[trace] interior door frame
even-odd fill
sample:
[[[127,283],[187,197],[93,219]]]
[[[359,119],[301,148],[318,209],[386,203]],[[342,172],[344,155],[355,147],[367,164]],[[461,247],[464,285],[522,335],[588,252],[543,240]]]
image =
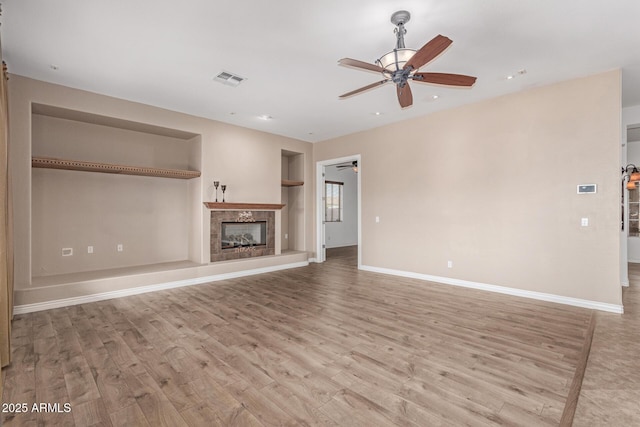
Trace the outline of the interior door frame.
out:
[[[361,190],[362,164],[360,153],[354,155],[326,160],[316,162],[316,256],[315,261],[319,263],[324,262],[326,258],[325,226],[324,219],[324,184],[325,180],[324,175],[327,166],[348,162],[358,161],[357,186],[357,224],[358,245],[357,266],[360,270],[362,263],[362,241]]]

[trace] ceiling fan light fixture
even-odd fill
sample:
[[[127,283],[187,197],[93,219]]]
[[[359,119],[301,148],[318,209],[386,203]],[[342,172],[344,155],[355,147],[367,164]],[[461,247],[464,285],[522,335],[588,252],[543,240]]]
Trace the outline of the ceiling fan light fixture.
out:
[[[413,57],[416,52],[416,49],[404,48],[396,49],[389,52],[384,55],[377,61],[380,66],[387,71],[391,73],[398,70],[402,69],[407,62]]]

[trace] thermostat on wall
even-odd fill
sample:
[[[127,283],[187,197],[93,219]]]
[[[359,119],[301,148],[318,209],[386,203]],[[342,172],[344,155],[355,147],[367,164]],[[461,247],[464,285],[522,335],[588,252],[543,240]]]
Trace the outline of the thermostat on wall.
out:
[[[580,194],[592,194],[597,192],[597,185],[595,184],[581,184],[577,186],[577,193]]]

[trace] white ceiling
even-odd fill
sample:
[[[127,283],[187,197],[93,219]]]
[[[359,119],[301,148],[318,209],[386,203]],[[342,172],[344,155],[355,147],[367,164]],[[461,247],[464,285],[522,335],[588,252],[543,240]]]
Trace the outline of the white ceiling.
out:
[[[319,141],[533,87],[619,68],[623,71],[623,106],[640,105],[640,0],[549,0],[527,1],[501,0],[327,0],[315,2],[296,0],[187,0],[180,2],[165,0],[4,0],[0,28],[4,58],[11,73],[309,141]],[[337,60],[346,57],[372,62],[394,47],[395,41],[390,15],[401,8],[412,12],[405,39],[407,47],[419,48],[439,33],[453,39],[452,47],[421,70],[475,75],[479,79],[472,89],[457,89],[412,82],[414,106],[401,111],[392,84],[341,101],[338,95],[382,79],[373,73],[337,66]],[[224,69],[248,79],[234,89],[211,80]],[[273,116],[271,121],[257,118],[263,114]],[[516,79],[506,80],[508,74],[516,74]]]

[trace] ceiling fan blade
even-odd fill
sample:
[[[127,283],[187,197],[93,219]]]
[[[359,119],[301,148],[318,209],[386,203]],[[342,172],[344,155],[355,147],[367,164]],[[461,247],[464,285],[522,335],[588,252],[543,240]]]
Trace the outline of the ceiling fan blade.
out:
[[[403,68],[404,69],[411,67],[416,70],[431,61],[444,51],[453,41],[447,37],[440,35],[438,35],[426,44],[414,54],[414,56],[407,62]]]
[[[338,61],[339,65],[358,68],[379,73],[383,73],[384,69],[377,65],[349,58],[343,58]]]
[[[456,74],[444,73],[421,72],[413,74],[413,79],[418,82],[429,83],[453,86],[458,86],[469,87],[473,85],[477,78],[472,76]]]
[[[347,162],[335,165],[338,168],[348,168],[357,167],[357,161],[350,161],[352,162]]]
[[[400,85],[397,85],[397,94],[399,103],[402,108],[407,108],[405,107],[411,106],[413,101],[412,94],[408,81],[404,86],[405,87],[400,87]]]
[[[386,79],[381,81],[380,81],[363,87],[339,96],[340,99],[346,98],[360,93],[365,91],[382,85],[390,81],[390,79]]]

